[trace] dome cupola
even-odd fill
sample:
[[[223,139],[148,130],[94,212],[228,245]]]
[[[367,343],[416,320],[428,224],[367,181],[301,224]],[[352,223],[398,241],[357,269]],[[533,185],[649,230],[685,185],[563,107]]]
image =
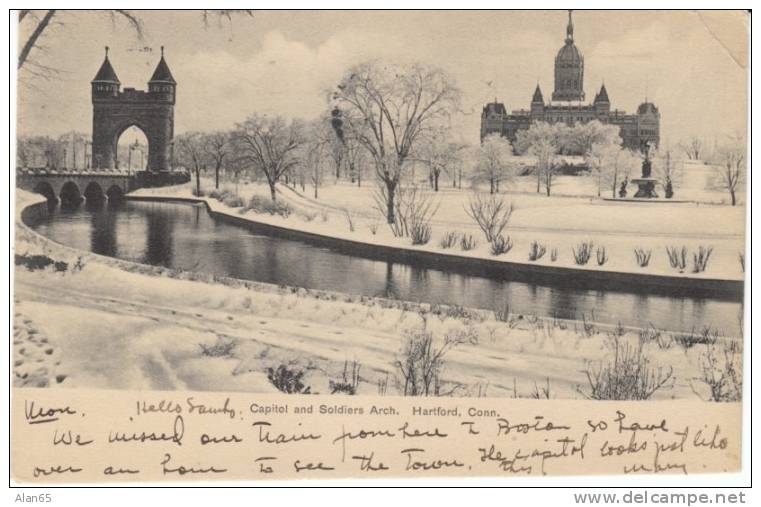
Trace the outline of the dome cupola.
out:
[[[564,46],[559,51],[555,60],[555,88],[552,95],[552,101],[583,101],[585,95],[583,89],[583,68],[584,66],[583,57],[574,42],[574,29],[572,19],[572,11],[568,10],[568,23],[566,31],[566,37]]]

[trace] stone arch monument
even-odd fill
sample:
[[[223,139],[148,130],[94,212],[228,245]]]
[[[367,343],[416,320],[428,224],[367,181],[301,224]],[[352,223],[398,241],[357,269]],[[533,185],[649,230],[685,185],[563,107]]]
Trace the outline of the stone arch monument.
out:
[[[121,84],[109,60],[107,47],[104,61],[92,82],[93,121],[92,164],[95,169],[107,169],[118,168],[117,151],[118,139],[127,128],[135,126],[142,130],[148,140],[149,148],[147,169],[151,172],[163,172],[171,169],[172,159],[174,124],[174,111],[176,83],[164,58],[164,49],[162,45],[161,57],[151,78],[148,83],[148,91],[125,88],[120,90]]]

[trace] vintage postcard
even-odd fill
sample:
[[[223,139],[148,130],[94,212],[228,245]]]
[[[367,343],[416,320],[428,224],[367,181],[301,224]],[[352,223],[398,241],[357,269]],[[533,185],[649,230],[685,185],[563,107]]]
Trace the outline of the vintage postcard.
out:
[[[515,10],[511,11],[17,10],[10,15],[18,55],[11,57],[16,83],[11,385],[11,481],[22,486],[73,484],[125,485],[308,479],[415,479],[491,477],[505,481],[552,476],[610,476],[620,484],[653,475],[737,474],[744,469],[743,398],[748,395],[745,322],[746,240],[750,12],[740,11]]]

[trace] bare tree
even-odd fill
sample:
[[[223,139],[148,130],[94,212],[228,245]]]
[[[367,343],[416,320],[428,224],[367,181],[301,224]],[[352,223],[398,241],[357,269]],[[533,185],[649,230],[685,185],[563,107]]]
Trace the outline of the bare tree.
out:
[[[201,196],[200,176],[205,169],[205,150],[204,134],[197,132],[190,132],[178,136],[175,141],[175,147],[177,145],[176,156],[181,165],[192,172],[196,178],[196,185],[195,196]]]
[[[665,198],[671,198],[674,194],[674,188],[680,185],[682,180],[682,170],[681,165],[674,159],[671,149],[667,146],[663,146],[657,153],[653,160],[653,170],[655,175],[664,189]]]
[[[220,173],[221,169],[230,154],[230,135],[226,132],[218,131],[204,135],[204,150],[206,155],[214,166],[215,182],[215,188],[219,189]]]
[[[729,192],[732,206],[737,204],[736,192],[744,179],[746,163],[746,144],[743,138],[739,136],[735,136],[723,144],[718,146],[716,151],[714,163],[716,168],[717,183],[719,187]]]
[[[352,183],[356,182],[358,187],[361,187],[363,178],[364,168],[368,155],[364,147],[354,139],[350,137],[344,137],[345,153],[345,161]]]
[[[236,142],[239,146],[239,155],[242,159],[250,164],[265,177],[269,186],[272,200],[276,201],[276,185],[282,177],[290,171],[298,162],[298,148],[303,142],[303,125],[295,119],[288,123],[280,116],[272,118],[255,114],[242,123],[238,124],[233,135]]]
[[[394,224],[395,196],[408,158],[416,145],[421,138],[428,137],[441,127],[458,105],[460,94],[449,76],[439,68],[417,64],[405,66],[388,65],[377,63],[365,63],[351,69],[338,85],[331,99],[340,113],[340,132],[346,132],[366,149],[373,159],[377,176],[385,186],[385,211],[387,223]]]
[[[328,122],[323,119],[319,119],[310,123],[305,130],[304,140],[299,149],[299,162],[295,168],[303,188],[307,178],[312,182],[314,199],[318,198],[318,188],[323,184],[325,168],[329,161],[336,163],[335,152],[338,144],[342,144],[337,139]]]
[[[45,33],[47,33],[55,20],[61,25],[65,26],[66,22],[59,19],[64,15],[78,15],[86,13],[109,16],[116,27],[116,20],[124,20],[138,39],[143,40],[143,21],[138,15],[131,11],[122,9],[104,10],[78,11],[74,10],[62,11],[53,9],[43,10],[20,9],[18,13],[19,30],[21,34],[21,48],[17,65],[19,69],[32,62],[29,56],[35,48],[40,48],[40,41]],[[211,18],[225,19],[232,24],[233,16],[240,14],[253,17],[254,10],[226,10],[201,10],[201,17],[204,27],[208,26]]]
[[[683,142],[679,143],[679,146],[684,152],[690,160],[699,160],[701,156],[703,148],[703,142],[697,137],[694,136],[689,139]]]
[[[476,163],[472,177],[474,182],[488,181],[490,188],[490,195],[499,192],[499,186],[501,181],[510,181],[514,179],[517,163],[513,154],[513,150],[509,141],[498,133],[494,133],[485,137],[478,151]]]

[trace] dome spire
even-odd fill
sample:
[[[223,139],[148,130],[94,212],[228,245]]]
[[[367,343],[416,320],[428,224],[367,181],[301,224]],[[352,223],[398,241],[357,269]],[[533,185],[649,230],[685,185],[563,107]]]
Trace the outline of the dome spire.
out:
[[[566,31],[567,32],[566,43],[573,43],[573,28],[572,15],[572,11],[570,8],[568,11],[568,23]]]

